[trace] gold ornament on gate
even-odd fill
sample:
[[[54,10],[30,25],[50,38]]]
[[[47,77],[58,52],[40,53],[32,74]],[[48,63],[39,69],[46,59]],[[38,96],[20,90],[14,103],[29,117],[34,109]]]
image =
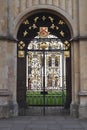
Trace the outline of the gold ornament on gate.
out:
[[[18,52],[18,57],[20,58],[24,58],[25,53],[24,55],[25,52],[21,50],[19,51]]]
[[[43,43],[43,41],[40,45],[40,48],[44,49],[48,47],[48,44],[47,43]]]
[[[69,51],[65,51],[64,54],[65,57],[70,57],[70,52]]]

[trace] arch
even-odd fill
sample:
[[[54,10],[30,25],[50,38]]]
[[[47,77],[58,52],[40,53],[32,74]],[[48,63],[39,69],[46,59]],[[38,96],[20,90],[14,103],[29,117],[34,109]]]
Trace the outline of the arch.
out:
[[[39,34],[40,32],[41,31],[37,29],[36,32],[34,30],[33,32],[29,30],[30,26],[32,27],[34,26],[30,25],[30,24],[34,23],[32,21],[36,22],[35,21],[35,17],[36,19],[37,14],[39,14],[40,21],[45,21],[41,18],[46,15],[44,14],[46,13],[48,19],[49,17],[50,16],[54,16],[50,18],[53,18],[55,22],[57,29],[52,30],[51,28],[50,31],[50,32],[54,31],[52,32],[54,33],[50,33],[56,36],[60,40],[68,47],[69,44],[67,44],[69,40],[73,37],[72,21],[64,11],[60,9],[53,6],[40,6],[38,7],[40,8],[36,8],[39,6],[35,6],[32,9],[26,10],[24,16],[22,13],[20,16],[16,21],[17,24],[15,24],[15,29],[16,27],[15,35],[14,35],[17,39],[18,37],[18,45],[17,50],[18,56],[17,60],[18,68],[17,66],[18,77],[17,75],[18,79],[17,83],[18,89],[17,87],[18,93],[17,92],[18,99],[17,97],[18,101],[20,107],[25,107],[26,105],[26,87],[25,89],[26,83],[26,60],[27,50],[27,46],[29,42],[28,39],[30,35],[30,37],[32,38],[36,37],[36,35],[39,31]],[[27,28],[29,32],[28,32],[29,36],[28,36],[26,37],[27,41],[24,39],[24,41],[23,42],[21,38],[24,38],[23,36],[23,31],[26,31],[24,27],[22,29],[21,26],[25,24],[25,20],[28,20],[29,24],[28,24]],[[38,27],[45,27],[44,28],[48,27],[50,28],[52,24],[52,20],[51,19],[42,23],[41,24],[41,26],[40,25],[39,23],[37,26],[39,29],[41,29]],[[58,30],[62,24],[61,23],[58,29],[59,22],[60,20],[62,21],[64,25],[61,31],[64,29],[65,32],[62,32],[61,37],[58,36]],[[48,21],[51,21],[51,25],[50,26]],[[20,82],[20,78],[21,80],[23,82]],[[63,37],[63,33],[65,34]],[[45,86],[44,84],[43,82],[43,86]],[[32,33],[31,36],[30,33]],[[34,35],[33,33],[35,33],[35,35]],[[30,41],[32,40],[30,39],[29,39]],[[64,51],[63,49],[62,51]],[[69,22],[68,20],[69,19]],[[63,41],[62,40],[63,38]],[[24,55],[21,55],[22,54]],[[70,68],[71,70],[71,67]],[[71,81],[71,78],[70,79]]]
[[[33,14],[29,16],[25,19],[22,22],[19,28],[17,36],[18,41],[24,41],[26,44],[26,41],[31,41],[31,39],[37,36],[37,34],[38,36],[40,32],[39,32],[41,28],[48,30],[48,32],[46,33],[52,34],[56,36],[60,39],[61,39],[62,42],[66,44],[66,42],[68,43],[70,41],[71,37],[71,33],[67,23],[66,22],[63,18],[60,18],[62,17],[58,15],[53,12],[51,12],[53,13],[49,12],[49,10],[39,10],[37,11]]]
[[[71,36],[71,38],[75,36],[74,23],[73,19],[64,11],[61,9],[55,6],[49,5],[37,5],[39,6],[34,6],[30,7],[24,11],[24,12],[19,15],[18,16],[15,20],[13,29],[14,31],[13,32],[13,36],[16,40],[17,36],[17,33],[20,25],[23,21],[25,19],[30,16],[36,12],[38,12],[42,10],[44,10],[57,15],[64,19],[64,22],[65,20],[70,30]]]

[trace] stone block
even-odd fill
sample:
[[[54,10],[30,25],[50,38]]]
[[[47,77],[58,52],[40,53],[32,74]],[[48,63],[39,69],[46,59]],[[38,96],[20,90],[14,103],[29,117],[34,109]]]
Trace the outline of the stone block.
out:
[[[87,119],[87,105],[86,104],[84,105],[80,105],[79,108],[79,118],[82,118],[80,119],[85,118]]]
[[[7,17],[8,19],[7,14],[7,0],[0,0],[0,35],[6,36],[7,34]]]
[[[70,115],[73,117],[78,117],[78,106],[80,106],[76,103],[72,103],[70,106]]]
[[[2,105],[0,105],[0,118],[5,118],[14,117],[18,115],[18,108],[17,104],[9,103],[8,104]]]

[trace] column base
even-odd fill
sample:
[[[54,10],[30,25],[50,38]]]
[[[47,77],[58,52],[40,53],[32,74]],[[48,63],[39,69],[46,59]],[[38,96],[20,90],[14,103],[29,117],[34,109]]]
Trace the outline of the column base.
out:
[[[79,115],[78,116],[78,111],[79,105],[75,103],[73,103],[75,104],[71,103],[70,108],[70,114],[72,117],[76,117],[76,119]]]
[[[79,108],[79,118],[87,118],[87,105],[80,105]]]
[[[18,107],[17,103],[10,103],[6,104],[0,104],[0,118],[5,118],[14,117],[18,115]]]

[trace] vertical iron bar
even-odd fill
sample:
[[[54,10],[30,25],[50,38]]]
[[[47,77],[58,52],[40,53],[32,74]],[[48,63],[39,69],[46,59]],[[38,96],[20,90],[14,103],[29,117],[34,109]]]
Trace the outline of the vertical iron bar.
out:
[[[64,52],[62,52],[62,102],[64,106]]]
[[[45,115],[45,51],[43,49],[43,100],[44,104],[43,109],[43,115]]]

